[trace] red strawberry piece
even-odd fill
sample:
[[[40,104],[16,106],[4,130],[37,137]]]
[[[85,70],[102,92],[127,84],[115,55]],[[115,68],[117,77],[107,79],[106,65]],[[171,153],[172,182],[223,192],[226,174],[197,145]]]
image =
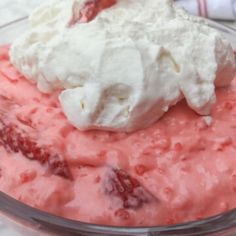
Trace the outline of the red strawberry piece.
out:
[[[26,126],[28,126],[32,128],[33,128],[33,125],[31,120],[30,117],[23,116],[20,114],[16,114],[16,118],[18,121]]]
[[[146,165],[139,164],[134,167],[136,174],[141,176],[146,172],[148,171],[148,167],[144,166]]]
[[[135,178],[131,177],[128,173],[123,170],[119,169],[112,169],[114,170],[110,171],[106,179],[105,184],[105,191],[108,195],[115,196],[121,199],[123,203],[123,208],[126,209],[136,209],[141,208],[144,204],[149,202],[153,197]]]
[[[37,172],[34,170],[28,170],[24,171],[24,172],[20,174],[20,182],[22,183],[26,183],[31,181],[35,179],[37,175]]]
[[[116,0],[86,0],[82,6],[81,8],[80,5],[77,1],[74,1],[74,3],[72,9],[72,18],[69,23],[68,26],[70,27],[76,24],[77,23],[86,23],[92,21],[101,11],[114,5],[115,3],[116,5]]]
[[[122,220],[128,220],[130,217],[130,215],[128,211],[124,209],[119,209],[115,212],[115,216],[121,219]]]
[[[66,162],[61,155],[52,152],[49,147],[45,146],[39,146],[36,141],[29,137],[25,131],[18,126],[13,124],[7,124],[2,120],[0,118],[0,145],[3,145],[7,151],[20,152],[28,159],[37,161],[46,166],[50,172],[56,175],[63,177],[67,179],[72,179],[71,173],[68,166]],[[32,128],[33,131],[36,132]]]

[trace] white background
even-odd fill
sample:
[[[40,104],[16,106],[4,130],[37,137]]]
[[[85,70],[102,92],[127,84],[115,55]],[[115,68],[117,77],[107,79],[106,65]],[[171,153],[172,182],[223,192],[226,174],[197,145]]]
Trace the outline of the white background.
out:
[[[16,19],[18,19],[24,16],[27,16],[30,11],[36,6],[40,3],[44,2],[46,0],[0,0],[0,25],[2,25]]]

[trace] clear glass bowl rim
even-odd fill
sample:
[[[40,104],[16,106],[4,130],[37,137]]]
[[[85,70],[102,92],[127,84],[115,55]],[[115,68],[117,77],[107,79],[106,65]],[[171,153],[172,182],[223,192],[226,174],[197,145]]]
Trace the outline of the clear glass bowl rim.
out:
[[[209,234],[226,230],[236,227],[236,208],[225,213],[204,219],[175,225],[165,226],[139,227],[118,227],[112,226],[91,224],[63,218],[37,209],[29,206],[11,197],[0,191],[0,215],[3,214],[3,215],[19,222],[22,224],[31,225],[32,227],[36,226],[43,229],[48,230],[51,232],[65,233],[72,235],[80,235],[81,232],[88,233],[92,235],[100,234],[101,235],[147,235],[155,235],[152,233],[156,233],[159,235],[179,235],[184,236]],[[220,31],[227,37],[228,36],[236,41],[236,30],[233,28],[208,20],[207,19],[208,24],[212,27]],[[22,19],[12,22],[0,27],[0,30],[28,20],[25,16]]]
[[[77,221],[50,214],[27,205],[9,196],[4,193],[0,192],[0,214],[3,214],[8,217],[19,222],[24,225],[27,225],[33,228],[35,227],[44,229],[52,232],[71,233],[72,235],[76,235],[81,232],[91,233],[91,235],[99,234],[104,235],[143,235],[149,233],[158,233],[162,235],[179,235],[184,236],[209,234],[226,230],[236,227],[236,209],[234,209],[225,213],[204,219],[175,225],[165,226],[139,227],[125,227],[101,225],[94,224]]]

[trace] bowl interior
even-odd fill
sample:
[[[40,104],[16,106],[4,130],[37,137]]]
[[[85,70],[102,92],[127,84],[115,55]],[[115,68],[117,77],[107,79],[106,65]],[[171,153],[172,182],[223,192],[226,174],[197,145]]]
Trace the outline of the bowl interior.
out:
[[[229,211],[229,212],[206,219],[189,223],[170,226],[146,227],[115,227],[100,225],[89,224],[62,218],[39,210],[26,205],[1,192],[0,193],[0,212],[5,216],[31,227],[48,231],[53,232],[57,235],[132,235],[179,235],[184,236],[195,235],[199,235],[199,232],[210,233],[217,232],[222,230],[231,228],[236,226],[236,210]],[[11,23],[0,26],[0,44],[9,44],[28,28],[28,19],[24,17]],[[233,48],[236,52],[236,30],[227,26],[207,20],[208,24],[212,27],[218,30],[230,41]]]

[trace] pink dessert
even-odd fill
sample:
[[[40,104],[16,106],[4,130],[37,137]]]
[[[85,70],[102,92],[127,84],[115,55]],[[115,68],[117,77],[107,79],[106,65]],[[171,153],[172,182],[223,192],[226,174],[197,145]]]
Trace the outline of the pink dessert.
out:
[[[184,102],[180,102],[174,107],[160,120],[149,128],[128,134],[103,131],[92,131],[82,132],[70,125],[64,116],[58,101],[57,92],[47,95],[40,93],[35,86],[21,76],[9,62],[8,53],[9,46],[0,48],[0,154],[1,158],[0,167],[0,190],[29,205],[54,214],[81,221],[100,224],[125,226],[144,226],[173,224],[200,219],[221,213],[236,207],[236,145],[235,141],[236,131],[235,119],[236,115],[236,79],[230,87],[217,90],[217,102],[213,109],[211,117],[202,117],[194,113]]]

